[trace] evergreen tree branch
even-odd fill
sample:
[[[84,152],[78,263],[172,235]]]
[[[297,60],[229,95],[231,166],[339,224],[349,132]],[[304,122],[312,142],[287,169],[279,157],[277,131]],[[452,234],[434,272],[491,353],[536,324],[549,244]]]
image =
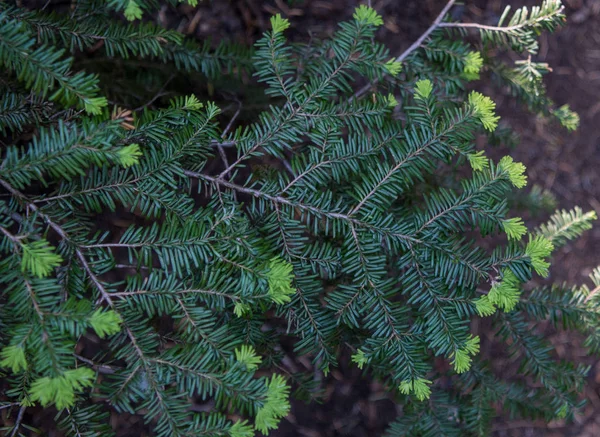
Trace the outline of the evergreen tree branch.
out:
[[[508,33],[516,30],[520,30],[547,22],[557,16],[561,15],[564,11],[564,6],[562,6],[557,9],[553,9],[547,13],[538,15],[534,19],[526,20],[518,24],[507,26],[494,26],[484,25],[476,23],[443,22],[438,24],[439,27],[450,28],[465,28]]]
[[[257,190],[241,186],[225,180],[207,175],[186,170],[184,172],[186,176],[206,181],[216,185],[220,185],[242,193],[257,197],[263,198],[275,204],[280,204],[290,206],[308,211],[319,216],[337,219],[365,228],[377,231],[377,227],[366,222],[354,218],[347,214],[338,213],[326,211],[313,206],[293,201],[281,196],[274,196],[264,192]],[[414,237],[392,232],[387,233],[385,228],[378,230],[383,234],[400,239],[417,243],[421,240]]]
[[[419,49],[424,42],[434,31],[440,27],[444,18],[457,1],[455,0],[449,0],[445,6],[429,28],[410,46],[403,53],[396,57],[396,62],[402,62],[412,54],[415,50]],[[377,80],[366,85],[355,93],[350,100],[351,101],[359,98],[369,91],[377,82]]]

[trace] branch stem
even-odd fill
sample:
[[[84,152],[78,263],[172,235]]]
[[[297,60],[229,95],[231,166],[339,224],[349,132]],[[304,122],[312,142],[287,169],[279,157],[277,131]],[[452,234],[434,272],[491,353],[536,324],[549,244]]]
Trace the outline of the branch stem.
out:
[[[39,210],[39,209],[33,202],[29,201],[25,195],[11,186],[5,181],[0,179],[0,185],[12,194],[26,203],[27,208],[36,213],[65,241],[70,242],[71,240],[62,227],[57,224],[47,215]],[[102,299],[111,307],[115,306],[105,288],[93,272],[88,263],[79,246],[74,246],[75,253],[85,271],[88,275],[91,281],[100,293]]]
[[[219,177],[214,177],[204,174],[187,170],[183,172],[186,176],[206,181],[214,185],[224,187],[259,198],[263,198],[275,204],[281,204],[286,205],[303,210],[308,211],[321,216],[341,220],[360,227],[376,230],[375,226],[371,224],[342,213],[326,211],[311,205],[302,204],[281,196],[276,196],[254,189],[245,187],[225,180]],[[388,232],[386,235],[419,244],[420,240],[411,236],[403,234]]]
[[[423,43],[437,28],[441,27],[442,21],[446,15],[456,2],[456,0],[449,0],[446,5],[429,28],[408,48],[396,58],[396,62],[401,62],[406,59],[409,55],[420,47]],[[376,80],[370,83],[369,83],[355,93],[353,97],[349,100],[350,102],[362,96],[373,86],[379,81]]]

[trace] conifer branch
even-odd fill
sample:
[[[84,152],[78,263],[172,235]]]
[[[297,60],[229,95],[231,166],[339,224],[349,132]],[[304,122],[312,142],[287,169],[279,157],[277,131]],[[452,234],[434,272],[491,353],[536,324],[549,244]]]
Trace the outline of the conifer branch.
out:
[[[0,184],[8,191],[21,201],[25,203],[26,208],[36,213],[66,242],[74,244],[66,232],[47,215],[39,210],[39,209],[33,202],[29,201],[25,195],[14,188],[5,181],[0,179]],[[75,244],[75,253],[85,271],[94,285],[101,295],[101,299],[105,301],[110,307],[114,306],[107,291],[100,281],[91,269],[83,253],[79,247]]]
[[[351,362],[400,393],[403,415],[391,428],[389,434],[488,434],[500,400],[507,410],[549,418],[569,416],[578,407],[576,392],[583,387],[585,368],[557,363],[531,321],[550,319],[554,326],[583,331],[590,351],[600,351],[599,270],[592,273],[593,288],[525,287],[533,274],[548,275],[550,251],[589,230],[596,214],[578,209],[560,212],[527,237],[527,228],[506,200],[511,190],[526,186],[525,167],[506,156],[497,163],[476,148],[476,134],[494,132],[499,125],[493,100],[476,91],[466,93],[467,81],[477,79],[484,64],[532,109],[557,118],[568,130],[577,127],[577,116],[566,106],[558,108],[546,97],[540,77],[551,67],[527,60],[510,67],[490,57],[488,46],[535,51],[539,32],[561,25],[563,8],[559,0],[544,0],[540,8],[519,9],[506,25],[491,26],[445,22],[456,0],[449,0],[429,28],[396,58],[375,37],[384,17],[362,4],[329,40],[306,43],[285,40],[290,21],[277,15],[254,50],[184,41],[181,34],[149,24],[116,22],[95,1],[79,3],[70,16],[0,5],[0,63],[6,64],[33,93],[10,81],[0,83],[0,131],[7,146],[0,167],[0,285],[4,291],[0,372],[9,374],[8,387],[23,404],[55,405],[58,433],[111,436],[108,414],[119,410],[142,416],[156,437],[211,435],[245,437],[270,431],[289,411],[288,386],[281,375],[263,376],[282,369],[279,341],[292,334],[295,354],[305,356],[323,373],[338,365],[341,346],[352,350]],[[54,108],[41,88],[50,75],[62,104],[78,104],[96,77],[70,73],[71,59],[62,58],[65,47],[76,58],[90,48],[108,96],[126,85],[102,65],[111,58],[145,58],[138,85],[195,70],[212,77],[253,70],[266,95],[280,98],[248,123],[239,119],[243,101],[219,129],[219,107],[194,96],[176,97],[165,109],[146,108],[135,117],[117,109],[90,118],[75,110]],[[522,369],[543,383],[532,390],[526,378],[515,381],[493,377],[478,356],[480,339],[469,331],[478,317],[491,317],[511,352],[522,353]],[[399,75],[404,61],[406,80],[395,93],[359,99],[381,78]],[[106,341],[107,349],[93,361],[75,354],[75,345],[88,343],[87,329]],[[153,7],[147,0],[110,0],[110,7],[136,19]],[[99,218],[103,212],[129,211],[135,218],[124,231]],[[316,390],[319,382],[298,369],[288,374],[304,390]],[[208,414],[192,413],[188,402],[197,397],[207,401]],[[479,30],[485,44],[475,46],[461,37],[469,29]],[[137,107],[151,97],[132,93],[129,108]],[[25,145],[14,133],[31,128],[33,139]],[[55,65],[71,89],[45,71]],[[357,76],[370,84],[352,96]],[[110,400],[104,404],[91,401],[83,392]],[[243,169],[251,159],[263,156],[267,161]],[[117,62],[127,69],[139,64],[135,59]],[[494,250],[473,233],[493,238]],[[225,146],[236,146],[234,159],[225,154]],[[433,363],[445,359],[453,371]],[[287,170],[269,164],[278,159]],[[95,382],[93,368],[104,375]],[[106,366],[116,359],[123,367]]]
[[[372,188],[367,195],[363,197],[357,205],[353,208],[349,214],[349,216],[354,216],[368,201],[373,196],[374,196],[378,189],[389,180],[392,176],[398,172],[413,159],[423,154],[427,149],[429,147],[435,144],[445,136],[453,132],[459,126],[467,121],[470,115],[467,111],[457,120],[452,120],[442,131],[438,132],[430,139],[417,147],[399,161],[392,167],[386,173]]]
[[[449,0],[429,28],[410,46],[403,53],[396,57],[396,62],[402,62],[416,50],[420,48],[423,43],[434,31],[440,27],[444,18],[457,1],[455,0]],[[350,100],[351,101],[359,98],[369,91],[377,82],[377,80],[366,85],[355,93]]]
[[[279,204],[286,205],[308,211],[317,215],[334,219],[338,219],[361,227],[377,231],[377,227],[366,222],[354,218],[348,214],[326,211],[313,206],[293,201],[281,196],[273,196],[261,191],[241,186],[219,178],[186,170],[184,172],[186,176],[207,181],[215,185],[220,185],[245,194],[266,199],[275,204]],[[384,228],[381,232],[396,238],[417,243],[421,240],[407,235],[391,232],[387,233]]]
[[[543,23],[563,13],[564,11],[564,5],[559,8],[552,10],[548,13],[539,15],[531,20],[526,20],[518,24],[506,26],[496,26],[484,25],[477,23],[444,22],[438,24],[439,27],[450,28],[465,28],[508,33],[516,30],[520,30],[525,28]]]
[[[319,81],[317,86],[296,105],[288,101],[285,107],[290,108],[287,115],[276,122],[274,127],[268,129],[266,133],[262,131],[260,136],[254,142],[247,151],[243,151],[236,161],[220,173],[218,177],[222,179],[242,162],[254,153],[264,147],[270,142],[274,140],[279,133],[301,113],[303,112],[304,108],[308,105],[337,77],[339,73],[346,69],[356,55],[357,46],[360,35],[353,35],[349,49],[339,64],[323,78]],[[238,139],[238,145],[242,142]],[[249,141],[245,137],[244,140]]]

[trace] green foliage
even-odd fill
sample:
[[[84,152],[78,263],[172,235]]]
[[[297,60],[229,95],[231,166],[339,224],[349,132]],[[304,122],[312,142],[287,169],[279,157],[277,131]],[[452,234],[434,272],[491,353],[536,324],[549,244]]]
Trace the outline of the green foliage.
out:
[[[253,346],[244,345],[239,348],[235,350],[236,361],[243,363],[249,371],[255,371],[258,367],[262,361],[261,357],[256,355]]]
[[[498,307],[506,312],[511,312],[519,301],[520,293],[520,281],[513,272],[506,268],[502,273],[501,281],[494,284],[486,297],[490,304]],[[485,303],[482,310],[485,310]]]
[[[290,24],[289,20],[285,19],[282,18],[280,14],[276,14],[278,15],[273,16],[270,21],[271,22],[272,32],[275,35],[284,31],[289,28]]]
[[[394,77],[398,76],[402,69],[402,64],[394,59],[395,58],[391,58],[385,65],[385,68],[390,75]]]
[[[120,325],[122,321],[118,313],[112,310],[104,311],[97,309],[91,316],[89,319],[89,323],[99,337],[102,338],[116,334],[121,330]]]
[[[554,116],[558,119],[563,126],[570,131],[574,131],[578,128],[580,121],[579,115],[571,110],[568,104],[565,104],[552,112]]]
[[[359,5],[354,12],[353,17],[358,23],[374,26],[380,26],[384,24],[382,17],[373,9],[365,5]]]
[[[523,164],[514,162],[511,156],[505,156],[500,160],[499,165],[503,170],[507,172],[510,180],[513,185],[518,188],[522,188],[526,186],[527,182],[527,177],[525,174],[526,169]]]
[[[80,391],[86,387],[91,387],[95,378],[95,374],[91,369],[85,368],[66,370],[62,375],[55,377],[43,377],[32,382],[29,392],[32,401],[39,401],[42,406],[46,406],[54,402],[58,410],[73,406],[75,398],[75,392]]]
[[[257,412],[255,425],[256,429],[264,434],[268,434],[269,430],[277,428],[280,419],[288,415],[290,409],[290,405],[288,400],[289,394],[289,387],[286,383],[284,378],[280,375],[273,375],[271,379],[266,382],[267,394],[266,399],[263,405]]]
[[[0,353],[0,357],[3,359],[0,362],[0,366],[6,368],[10,368],[13,373],[19,373],[27,368],[27,363],[24,350],[22,347],[15,345],[13,346],[6,346]]]
[[[480,346],[480,341],[479,337],[475,336],[466,341],[464,348],[456,350],[453,354],[451,358],[453,358],[451,363],[453,366],[456,373],[460,374],[465,372],[469,370],[471,366],[471,356],[475,355],[479,352]]]
[[[522,236],[527,233],[527,229],[524,224],[523,220],[520,218],[514,218],[508,219],[503,221],[503,227],[509,239],[520,240]]]
[[[283,304],[291,301],[291,296],[297,291],[290,285],[293,278],[293,266],[288,262],[277,257],[270,260],[268,274],[268,284],[269,288],[268,293],[269,297],[277,304]]]
[[[49,245],[47,241],[42,239],[29,243],[21,244],[22,256],[21,268],[23,272],[28,272],[37,277],[45,277],[51,274],[63,261],[60,255],[56,254],[53,247]]]
[[[142,10],[139,6],[135,1],[136,0],[128,0],[127,5],[124,10],[124,14],[127,19],[127,20],[132,21],[143,18],[142,17]]]
[[[70,70],[73,58],[62,58],[63,52],[45,44],[35,49],[35,39],[33,34],[26,30],[25,26],[19,21],[10,19],[7,13],[3,11],[0,14],[0,64],[11,73],[28,88],[44,97],[50,93],[49,100],[58,101],[66,106],[76,104],[91,114],[99,114],[101,110],[107,103],[106,98],[98,96],[98,82],[97,77],[80,72],[73,74]]]
[[[117,155],[118,162],[124,167],[130,167],[136,165],[143,154],[140,150],[139,144],[131,144],[118,150]]]
[[[497,26],[473,26],[480,30],[482,41],[502,47],[510,47],[517,52],[528,51],[533,54],[537,53],[539,47],[538,38],[539,34],[544,30],[553,31],[565,21],[564,6],[560,0],[543,0],[542,4],[531,8],[523,7],[515,10],[510,19],[508,19],[511,14],[511,5],[507,6],[501,16]]]
[[[469,102],[472,107],[474,112],[479,118],[486,129],[492,132],[497,128],[500,117],[495,115],[495,110],[496,104],[489,97],[485,96],[480,93],[474,91],[469,94]]]
[[[579,237],[586,231],[592,228],[592,222],[598,218],[594,210],[584,213],[581,208],[576,207],[572,210],[568,211],[566,210],[558,211],[550,217],[550,221],[546,224],[541,226],[537,232],[542,235],[547,239],[551,241],[554,247],[559,247],[565,245],[568,241]]]
[[[463,72],[463,76],[468,80],[476,80],[480,78],[480,72],[483,66],[483,60],[480,53],[474,51],[467,54],[465,58],[465,64]]]
[[[424,79],[417,82],[415,86],[415,98],[424,100],[428,100],[433,90],[433,85],[430,80]]]
[[[535,236],[536,237],[530,235],[529,242],[526,247],[525,252],[530,258],[533,269],[541,276],[546,277],[549,273],[548,269],[550,265],[545,259],[550,256],[550,255],[554,249],[552,242],[547,238],[541,235]]]
[[[477,152],[468,154],[467,157],[471,166],[473,170],[477,171],[481,171],[489,167],[489,161],[482,150]]]
[[[138,414],[156,437],[204,435],[246,437],[274,430],[290,410],[290,390],[315,397],[320,385],[311,373],[287,369],[286,354],[305,355],[325,375],[345,356],[366,374],[383,382],[403,410],[386,435],[486,436],[500,404],[515,417],[552,419],[573,416],[586,376],[585,367],[556,361],[536,324],[548,319],[557,327],[582,331],[591,352],[600,352],[600,269],[591,274],[594,286],[531,286],[532,275],[548,276],[550,252],[589,229],[596,215],[578,209],[559,212],[523,241],[527,226],[508,206],[527,182],[524,165],[507,156],[495,162],[474,145],[505,140],[492,98],[466,88],[468,81],[493,75],[532,110],[556,117],[568,129],[576,127],[576,115],[544,98],[542,76],[551,69],[530,59],[510,66],[491,56],[490,45],[535,52],[538,31],[555,28],[563,18],[559,1],[546,1],[539,9],[517,11],[507,26],[482,30],[483,45],[459,37],[450,29],[474,27],[441,20],[423,44],[395,57],[375,37],[383,18],[364,4],[329,39],[288,42],[292,22],[276,14],[252,50],[224,42],[199,44],[149,22],[156,4],[145,0],[76,1],[68,16],[0,4],[0,62],[7,72],[0,89],[0,128],[3,144],[0,168],[0,365],[7,376],[1,395],[16,435],[30,426],[29,407],[55,408],[56,428],[41,431],[72,436],[113,436],[108,414]],[[519,360],[524,377],[513,381],[496,374],[479,351],[485,342]],[[497,335],[483,336],[472,320],[489,316]],[[240,99],[239,111],[205,96],[235,95]],[[140,95],[127,76],[111,70],[138,71]],[[534,189],[521,195],[525,203],[544,194]],[[154,90],[174,96],[170,103],[147,93]],[[112,19],[117,12],[135,23]],[[202,414],[190,404],[203,402]]]
[[[408,381],[401,381],[399,388],[400,392],[407,395],[412,393],[419,401],[422,401],[429,398],[431,394],[431,390],[429,386],[433,383],[428,380],[421,378],[416,379]]]
[[[352,355],[351,359],[353,361],[352,362],[356,363],[359,369],[363,369],[364,365],[367,364],[367,359],[363,351],[359,349],[358,349],[356,353]]]

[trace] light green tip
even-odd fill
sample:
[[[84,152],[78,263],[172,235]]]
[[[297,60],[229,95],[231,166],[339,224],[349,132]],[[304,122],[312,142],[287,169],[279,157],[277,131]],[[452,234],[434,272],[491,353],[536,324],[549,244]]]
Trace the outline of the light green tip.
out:
[[[479,151],[475,153],[468,154],[467,157],[471,166],[474,171],[481,171],[489,167],[489,162],[483,151]]]
[[[456,350],[456,351],[452,356],[453,359],[452,364],[456,372],[460,374],[465,372],[470,369],[472,360],[471,357],[475,355],[479,352],[480,348],[480,340],[478,336],[471,336],[465,344],[464,348]]]
[[[249,424],[247,420],[239,421],[239,420],[233,424],[229,430],[229,437],[251,437],[255,436],[253,427]]]
[[[41,278],[46,277],[52,273],[56,267],[57,267],[61,264],[63,260],[61,256],[55,253],[55,248],[48,243],[48,241],[42,239],[33,242],[21,244],[22,254],[21,270],[24,272],[28,272],[37,277]]]
[[[554,249],[553,243],[548,239],[540,235],[534,237],[530,235],[528,243],[524,252],[530,257],[532,266],[539,275],[543,277],[547,277],[549,273],[549,269],[550,263],[545,260],[545,258],[549,257]]]
[[[268,294],[273,302],[279,304],[283,304],[291,301],[291,296],[295,294],[296,289],[292,287],[293,273],[293,268],[291,264],[284,260],[278,257],[275,257],[270,260],[269,271],[267,276],[268,280],[269,288]]]
[[[290,388],[287,384],[284,377],[275,373],[270,380],[266,382],[267,396],[266,400],[262,407],[257,412],[255,420],[255,428],[264,434],[268,434],[269,430],[277,428],[281,418],[287,416],[290,410],[289,397]]]
[[[505,232],[510,240],[519,240],[527,233],[527,229],[522,219],[518,217],[514,218],[503,220],[502,224]]]
[[[98,308],[92,315],[88,321],[98,336],[102,338],[113,335],[121,331],[120,325],[122,320],[118,313],[112,310],[104,311]]]
[[[251,307],[247,304],[240,301],[237,301],[234,306],[234,314],[238,317],[242,317],[247,314],[251,311]]]
[[[359,369],[363,369],[364,365],[368,362],[368,358],[365,356],[364,352],[360,349],[358,349],[356,354],[353,354],[351,358],[352,362],[356,363]]]
[[[469,95],[469,102],[475,114],[480,120],[486,130],[492,132],[497,128],[500,117],[495,115],[496,104],[488,97],[476,91],[472,91]]]
[[[90,369],[82,367],[81,368],[68,370],[58,377],[45,377],[37,379],[31,384],[29,392],[30,398],[34,401],[39,401],[43,408],[53,403],[58,410],[71,407],[75,404],[75,394],[87,387],[91,387],[95,378],[95,373]]]
[[[120,149],[117,153],[119,163],[124,167],[127,168],[137,164],[139,162],[139,158],[143,155],[138,144],[134,143],[124,147]]]
[[[133,21],[137,19],[141,19],[142,17],[142,11],[138,4],[133,0],[129,0],[129,1],[125,9],[124,14],[127,20],[129,21]]]
[[[405,395],[414,394],[416,398],[420,401],[422,401],[429,398],[431,394],[431,390],[429,386],[433,383],[429,380],[422,378],[418,378],[400,382],[399,391]]]
[[[87,113],[94,115],[98,115],[102,113],[102,108],[106,107],[108,103],[107,99],[104,97],[97,97],[95,98],[88,98],[84,99],[84,108]]]
[[[0,353],[0,367],[5,368],[10,368],[13,373],[18,373],[27,369],[27,363],[25,355],[25,351],[22,347],[15,345],[11,346],[5,346]]]
[[[500,168],[508,173],[508,176],[512,184],[517,188],[524,188],[527,184],[527,176],[525,175],[526,167],[522,163],[514,162],[511,156],[505,156],[500,160],[499,165]]]
[[[365,5],[361,5],[356,8],[353,17],[357,22],[378,27],[384,24],[382,17],[372,8]]]
[[[246,366],[247,370],[252,372],[256,370],[262,362],[262,358],[256,354],[254,347],[250,345],[243,345],[236,349],[235,352],[236,360]]]
[[[575,131],[579,126],[580,122],[580,118],[578,114],[570,109],[570,105],[566,104],[551,112],[557,118],[563,127],[570,131]]]
[[[395,60],[395,58],[391,58],[384,66],[386,70],[391,76],[395,77],[401,72],[402,68],[402,63]]]
[[[419,80],[415,85],[415,99],[427,100],[431,94],[433,90],[433,85],[431,81],[427,79]]]
[[[501,281],[494,284],[487,296],[490,303],[500,308],[505,312],[509,312],[513,310],[518,302],[521,294],[520,283],[518,279],[510,269],[504,269],[502,272],[503,276]]]
[[[196,110],[200,109],[204,106],[203,105],[198,99],[195,95],[190,95],[185,97],[185,104],[183,109],[192,110]]]
[[[566,404],[564,404],[558,411],[555,416],[559,419],[565,419],[567,416],[569,412],[569,406]]]
[[[465,64],[463,72],[463,77],[468,80],[475,80],[479,79],[481,69],[483,65],[483,60],[480,53],[481,52],[473,51],[468,53],[464,60]]]
[[[480,298],[473,301],[475,305],[477,313],[482,317],[492,316],[496,311],[495,305],[490,301],[488,296],[485,295]]]
[[[290,23],[288,19],[282,18],[280,14],[275,14],[277,15],[272,16],[270,20],[271,25],[273,34],[276,34],[281,33],[290,27]]]
[[[398,102],[394,95],[391,93],[389,93],[387,97],[388,107],[394,108],[395,107],[398,105]]]

